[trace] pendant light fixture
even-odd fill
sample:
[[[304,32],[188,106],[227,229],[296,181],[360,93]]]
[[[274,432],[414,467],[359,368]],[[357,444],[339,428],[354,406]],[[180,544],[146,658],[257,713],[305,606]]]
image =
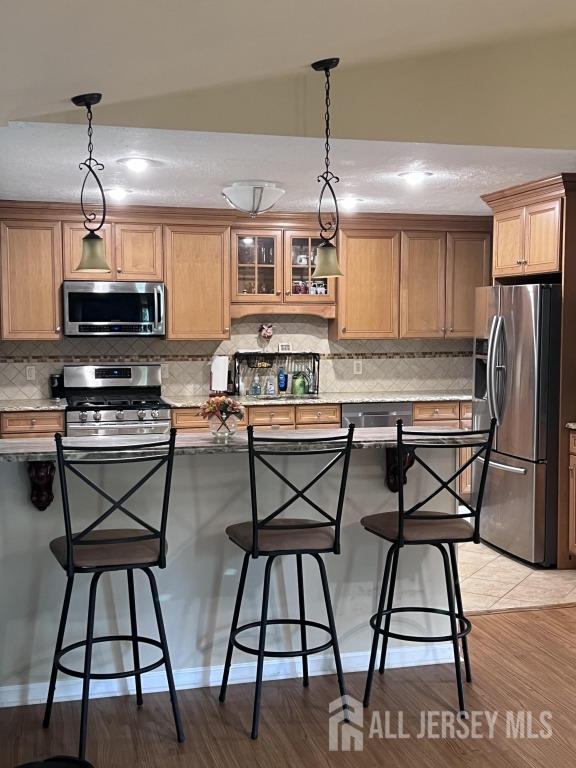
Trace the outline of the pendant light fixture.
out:
[[[74,105],[86,108],[88,125],[88,157],[79,166],[80,170],[85,170],[86,172],[81,188],[80,201],[82,212],[84,216],[84,226],[87,232],[82,241],[82,257],[75,271],[98,272],[107,273],[111,271],[105,257],[104,248],[104,242],[98,231],[103,227],[106,217],[106,201],[103,187],[96,171],[104,170],[104,165],[96,160],[92,155],[93,147],[92,106],[101,102],[102,94],[98,93],[78,95],[72,98]],[[98,220],[96,212],[86,210],[84,197],[87,183],[90,178],[95,182],[101,198],[102,204],[101,216]]]
[[[274,182],[262,181],[237,181],[228,186],[223,189],[222,194],[228,204],[232,207],[244,213],[248,214],[253,218],[260,214],[269,210],[275,205],[284,194],[285,190]]]
[[[333,184],[339,182],[339,178],[330,169],[330,72],[339,64],[339,57],[315,61],[311,66],[316,71],[325,72],[325,171],[316,179],[323,184],[320,194],[318,208],[318,219],[322,243],[317,249],[315,270],[312,275],[312,279],[342,276],[337,257],[337,250],[334,242],[337,238],[339,226],[339,214],[337,200]],[[322,211],[324,199],[327,193],[333,202],[334,208],[334,216],[328,216]]]

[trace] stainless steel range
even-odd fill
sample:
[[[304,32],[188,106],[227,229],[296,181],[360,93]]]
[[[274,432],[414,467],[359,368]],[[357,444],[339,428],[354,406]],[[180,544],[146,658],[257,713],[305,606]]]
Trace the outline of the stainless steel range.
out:
[[[161,397],[161,368],[160,364],[138,365],[107,364],[99,365],[64,366],[63,375],[64,393],[68,403],[66,414],[67,436],[98,436],[164,434],[170,431],[170,407]]]

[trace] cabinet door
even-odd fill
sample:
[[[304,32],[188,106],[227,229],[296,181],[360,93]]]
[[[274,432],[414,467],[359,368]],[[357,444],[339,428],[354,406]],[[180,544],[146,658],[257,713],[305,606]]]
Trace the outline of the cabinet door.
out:
[[[103,238],[105,257],[107,262],[111,269],[109,273],[80,271],[76,270],[82,256],[82,241],[87,232],[82,223],[63,222],[63,268],[65,280],[116,280],[116,276],[112,243],[112,231],[111,224],[106,223],[98,233]]]
[[[62,278],[62,253],[61,226],[59,222],[2,221],[0,237],[2,297],[2,340],[58,340],[61,336],[61,306],[60,293]]]
[[[525,212],[524,208],[496,213],[494,217],[493,271],[493,277],[518,275],[523,273],[524,247]]]
[[[442,232],[403,232],[401,242],[400,313],[400,338],[443,338],[445,334],[445,298],[446,234]]]
[[[447,234],[446,281],[446,338],[462,337],[471,339],[474,335],[475,288],[489,284],[490,234],[484,233],[455,232]]]
[[[232,247],[232,301],[244,303],[282,303],[282,234],[280,230],[260,230],[251,232],[234,230],[231,237]]]
[[[387,233],[341,233],[340,262],[344,276],[339,279],[338,289],[337,324],[338,339],[375,339],[398,338],[399,332],[399,283],[400,261],[400,233],[392,231]]]
[[[459,477],[459,491],[461,495],[467,494],[471,494],[472,490],[472,464],[470,464],[462,473]],[[468,447],[459,448],[459,461],[461,466],[471,459],[473,449]],[[463,419],[460,423],[460,429],[465,430],[472,430],[472,423],[471,419]]]
[[[218,339],[228,338],[230,333],[230,256],[229,252],[230,230],[225,227],[200,227],[184,226],[164,226],[165,277],[167,294],[167,338],[187,340]]]
[[[318,304],[335,303],[335,291],[334,278],[320,278],[315,281],[312,277],[316,264],[316,257],[317,249],[322,242],[316,233],[306,232],[285,232],[284,261],[284,302],[304,304],[313,303]]]
[[[163,281],[162,235],[161,225],[147,224],[114,224],[114,250],[116,275],[114,279],[130,281]]]
[[[560,271],[561,232],[561,199],[549,202],[527,205],[525,213],[525,229],[524,256],[525,274],[540,274],[550,272]]]
[[[569,553],[574,556],[576,556],[576,456],[571,454],[569,458],[569,544]]]

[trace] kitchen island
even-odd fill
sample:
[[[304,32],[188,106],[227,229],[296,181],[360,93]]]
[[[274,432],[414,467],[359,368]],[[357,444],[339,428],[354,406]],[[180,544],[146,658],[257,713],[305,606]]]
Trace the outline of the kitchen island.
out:
[[[229,524],[251,518],[246,437],[241,432],[226,445],[218,445],[204,432],[178,436],[168,529],[168,566],[157,574],[178,687],[219,684],[242,556],[223,533]],[[0,440],[0,479],[2,490],[0,522],[0,604],[2,623],[0,674],[0,706],[44,700],[66,578],[48,550],[50,540],[63,534],[63,519],[57,482],[54,503],[42,513],[29,503],[26,461],[52,461],[56,453],[52,439]],[[371,638],[368,620],[375,608],[376,585],[381,576],[387,544],[365,532],[358,522],[363,515],[396,509],[396,497],[385,486],[385,448],[395,444],[395,429],[356,430],[342,528],[342,555],[326,556],[345,671],[366,669]],[[446,599],[441,560],[435,549],[406,548],[401,555],[397,588],[398,602],[445,608]],[[104,576],[97,608],[96,634],[122,633],[128,612],[125,578]],[[295,566],[289,558],[274,565],[271,612],[277,616],[298,615]],[[451,644],[426,645],[392,644],[389,663],[400,666],[451,660]],[[105,510],[108,503],[91,494],[80,482],[69,482],[78,528]],[[89,578],[77,577],[69,618],[67,642],[83,638]],[[116,499],[135,482],[133,465],[94,468],[95,477]],[[248,577],[242,621],[258,617],[264,558],[252,562]],[[131,506],[143,517],[153,521],[160,506],[162,489],[160,478],[134,495]],[[396,630],[428,635],[447,630],[442,617],[404,614]],[[307,615],[324,620],[322,595],[313,565],[305,563]],[[405,492],[407,503],[425,495],[434,484],[419,466],[410,469]],[[95,648],[94,666],[106,670],[124,664],[129,669],[131,649],[127,643],[125,657],[113,656],[103,643]],[[267,679],[301,674],[300,660],[269,660],[264,668]],[[456,465],[458,440],[447,429],[446,440],[454,447],[432,463],[439,473],[448,477]],[[229,682],[251,681],[254,677],[254,660],[237,652]],[[131,681],[94,681],[93,695],[110,695],[130,691]],[[312,456],[294,468],[294,480],[302,484],[320,469],[321,457]],[[78,698],[80,681],[61,676],[55,698]],[[154,635],[154,621],[147,599],[140,600],[140,633]],[[164,690],[165,676],[161,669],[143,677],[144,690]],[[332,672],[331,654],[310,658],[311,673]],[[335,502],[336,482],[328,480],[316,499],[325,507]],[[98,456],[98,445],[114,443],[118,438],[70,438],[66,444],[92,444]],[[298,642],[287,629],[270,633],[270,645]],[[452,512],[455,500],[446,494],[434,508]],[[320,437],[323,432],[318,430],[281,433],[285,436]],[[275,506],[282,491],[272,484],[265,492]],[[137,445],[143,438],[125,437],[121,443]],[[136,574],[136,592],[147,587]],[[122,515],[109,523],[126,525]],[[429,449],[422,448],[421,457],[430,459]]]

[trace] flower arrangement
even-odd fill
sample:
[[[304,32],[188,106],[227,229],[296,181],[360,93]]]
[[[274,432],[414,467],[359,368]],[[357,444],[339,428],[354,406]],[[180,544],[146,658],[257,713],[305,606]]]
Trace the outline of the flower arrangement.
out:
[[[244,414],[244,410],[240,403],[232,398],[224,396],[215,396],[210,398],[200,406],[200,415],[204,418],[209,419],[213,417],[217,417],[224,420],[231,416],[241,419]]]

